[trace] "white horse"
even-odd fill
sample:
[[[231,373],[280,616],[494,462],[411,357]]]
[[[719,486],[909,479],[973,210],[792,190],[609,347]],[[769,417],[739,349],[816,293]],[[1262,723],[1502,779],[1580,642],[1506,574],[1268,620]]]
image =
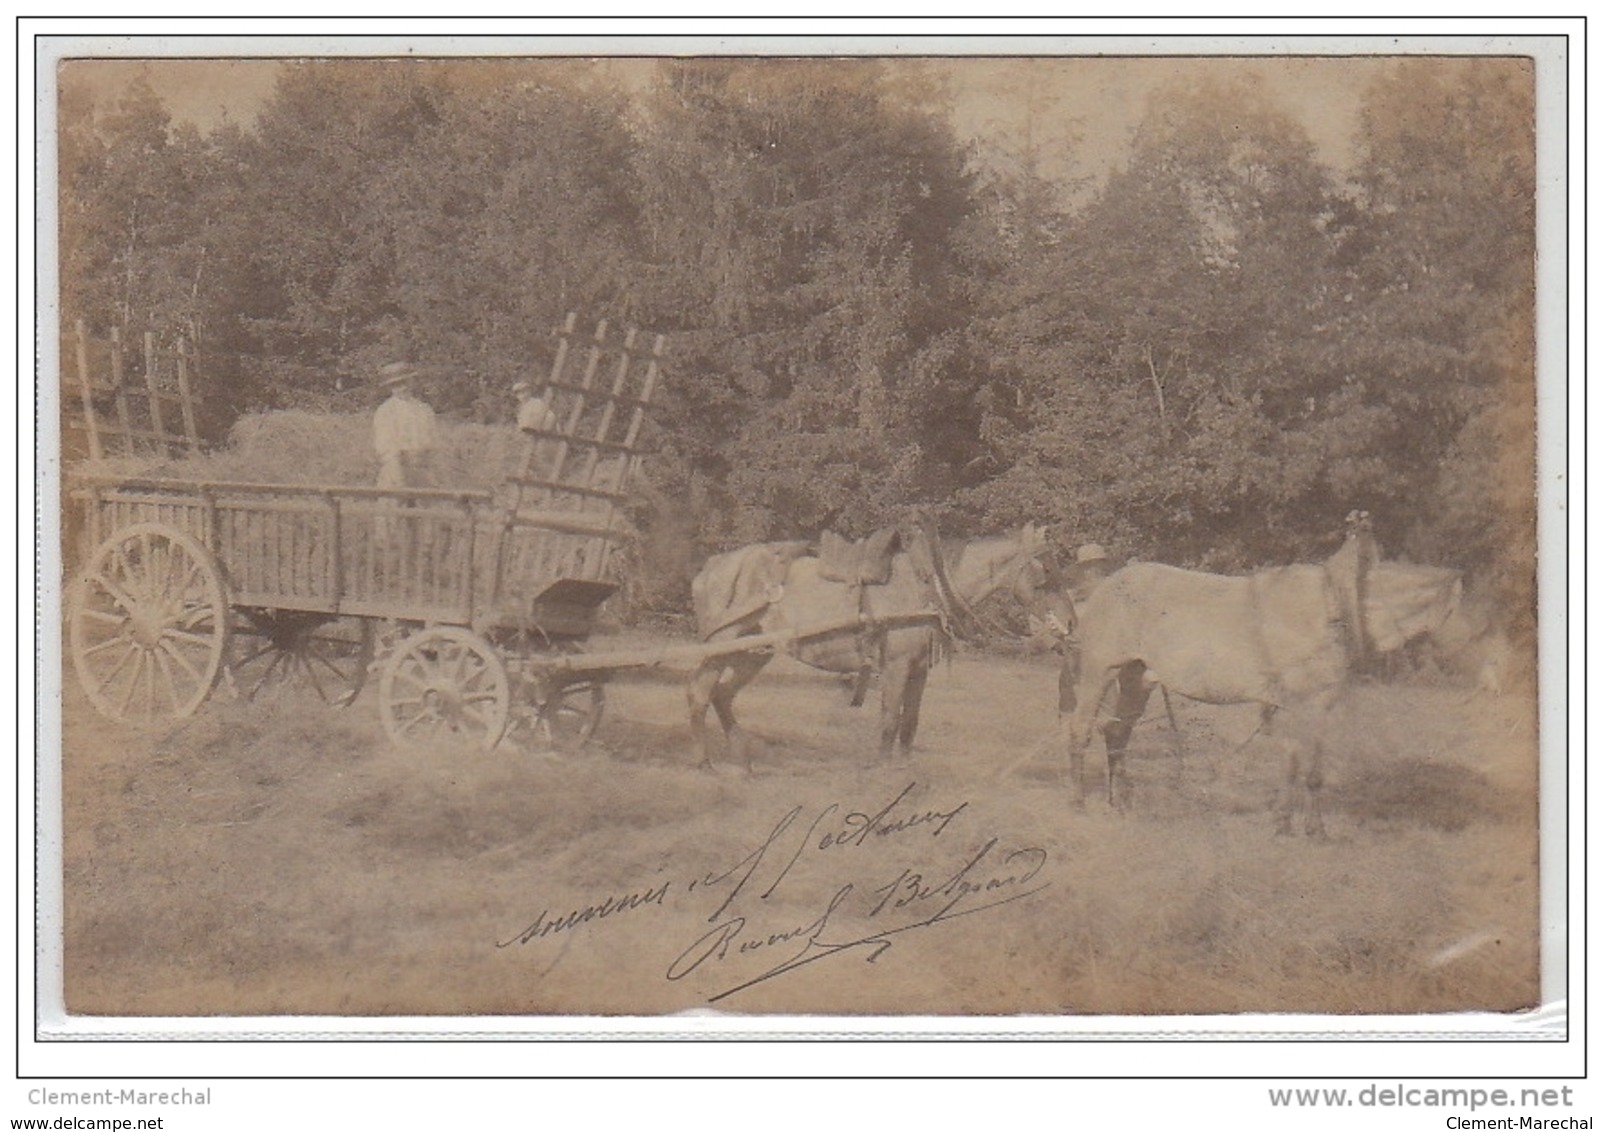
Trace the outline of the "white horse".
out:
[[[1365,586],[1377,556],[1368,513],[1355,511],[1348,515],[1346,540],[1327,562],[1269,569],[1244,577],[1219,576],[1150,563],[1132,563],[1106,578],[1079,608],[1075,646],[1066,654],[1062,690],[1070,714],[1067,725],[1071,775],[1077,800],[1085,794],[1085,757],[1106,691],[1118,684],[1114,718],[1102,728],[1108,750],[1108,801],[1120,807],[1128,790],[1122,767],[1122,752],[1154,686],[1209,704],[1259,704],[1266,735],[1279,712],[1294,714],[1303,736],[1282,735],[1288,760],[1280,817],[1280,831],[1289,831],[1300,793],[1306,795],[1305,829],[1311,835],[1323,835],[1320,726],[1340,697],[1352,667],[1367,651]]]
[[[902,533],[891,560],[888,580],[880,584],[853,584],[826,577],[822,562],[805,542],[757,544],[711,558],[691,585],[701,638],[708,641],[729,641],[756,634],[838,624],[861,615],[867,626],[798,640],[789,649],[798,660],[822,670],[850,675],[876,671],[881,680],[880,758],[909,753],[916,732],[924,688],[934,659],[947,646],[949,622],[973,617],[973,607],[995,591],[1012,586],[1020,573],[1048,548],[1044,530],[1028,524],[1014,535],[969,541],[942,541],[922,526]],[[735,696],[770,662],[771,650],[724,654],[704,661],[691,677],[687,691],[693,742],[701,766],[711,766],[704,719],[709,705],[716,710],[732,754],[750,764],[750,748],[732,710]],[[874,624],[889,618],[903,619],[891,627]],[[908,624],[918,614],[930,614],[925,622]]]

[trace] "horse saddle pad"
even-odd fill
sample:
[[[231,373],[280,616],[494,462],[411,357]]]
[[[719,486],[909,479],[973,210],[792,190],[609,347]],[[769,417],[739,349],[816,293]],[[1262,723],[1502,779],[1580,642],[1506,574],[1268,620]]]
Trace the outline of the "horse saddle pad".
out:
[[[877,531],[862,539],[853,541],[832,531],[823,532],[819,545],[820,575],[824,579],[854,585],[880,585],[889,582],[893,557],[899,546],[898,530],[892,526]]]

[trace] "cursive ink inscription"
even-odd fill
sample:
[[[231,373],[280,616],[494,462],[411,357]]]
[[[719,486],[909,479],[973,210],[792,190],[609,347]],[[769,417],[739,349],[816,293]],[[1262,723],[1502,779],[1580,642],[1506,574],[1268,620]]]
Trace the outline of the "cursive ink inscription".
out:
[[[598,903],[575,909],[555,919],[549,918],[549,909],[543,909],[530,924],[513,938],[495,943],[498,948],[527,944],[554,934],[572,930],[576,927],[649,906],[663,906],[672,882],[664,881],[660,886],[621,896],[608,896]]]
[[[938,882],[926,884],[921,875],[906,869],[894,880],[871,891],[878,899],[852,929],[838,924],[855,886],[848,883],[836,891],[825,910],[807,924],[775,931],[754,930],[745,916],[735,916],[722,921],[683,951],[668,968],[667,979],[678,980],[703,967],[762,952],[768,966],[707,998],[713,1003],[816,962],[854,950],[866,949],[865,962],[873,963],[892,947],[895,937],[963,917],[989,912],[1039,893],[1049,885],[1036,879],[1049,858],[1044,849],[1033,847],[996,855],[994,837],[955,871]],[[917,918],[906,920],[895,913],[907,909],[915,910]],[[879,921],[871,927],[862,921]]]
[[[915,803],[916,781],[881,804],[855,807],[835,801],[811,813],[801,804],[782,813],[753,846],[729,865],[594,900],[555,915],[547,907],[514,936],[497,942],[498,948],[530,944],[583,929],[596,930],[620,917],[654,909],[693,911],[708,925],[668,963],[665,979],[676,982],[695,975],[724,985],[707,999],[714,1002],[832,956],[854,951],[872,963],[891,948],[895,937],[956,919],[992,911],[1044,891],[1048,852],[1041,847],[1004,848],[1002,837],[952,842],[960,818],[971,813],[967,799],[945,807]]]
[[[805,810],[799,805],[782,816],[761,844],[726,871],[708,874],[689,883],[688,889],[709,888],[732,882],[729,892],[708,917],[709,923],[719,920],[773,851],[778,873],[760,894],[764,900],[771,896],[809,848],[822,851],[851,846],[863,846],[870,837],[885,838],[917,829],[937,838],[968,805],[967,800],[948,810],[905,808],[897,812],[917,786],[916,781],[903,788],[892,800],[875,811],[853,810],[838,818],[843,806],[834,802],[820,810],[787,853],[782,844]]]
[[[954,819],[968,807],[966,800],[950,810],[928,810],[893,813],[916,787],[916,783],[910,783],[888,804],[872,815],[859,810],[847,813],[833,831],[828,826],[815,844],[818,850],[825,850],[845,846],[862,846],[870,836],[886,837],[922,826],[931,826],[930,836],[939,836]],[[809,830],[809,837],[840,809],[839,804],[833,804],[822,811]]]
[[[666,976],[670,981],[681,979],[708,961],[721,961],[729,957],[732,946],[736,955],[779,947],[801,941],[805,948],[812,946],[827,926],[830,917],[851,892],[854,886],[846,884],[837,891],[822,914],[808,924],[757,936],[746,937],[747,919],[740,915],[720,923],[693,943],[670,964]]]
[[[1044,849],[1034,847],[1012,851],[1001,858],[1001,870],[982,876],[979,867],[997,845],[997,838],[992,838],[971,860],[949,878],[936,883],[926,883],[922,873],[905,868],[899,878],[873,891],[882,897],[870,910],[869,915],[877,915],[888,907],[898,909],[921,904],[928,901],[946,902],[945,911],[971,895],[1019,889],[1030,884],[1046,863],[1047,855]]]
[[[851,882],[835,887],[827,905],[818,915],[770,927],[757,925],[748,914],[726,914],[764,859],[773,854],[778,874],[758,895],[764,900],[773,894],[810,848],[823,853],[846,846],[870,844],[869,838],[923,826],[936,837],[968,806],[891,815],[912,789],[911,785],[879,811],[851,811],[837,821],[838,804],[822,809],[789,852],[778,848],[799,821],[800,808],[787,812],[760,846],[727,872],[708,876],[707,882],[738,876],[735,888],[708,919],[715,925],[684,949],[668,966],[665,978],[676,981],[703,970],[746,967],[737,961],[755,957],[761,969],[709,997],[714,1002],[817,961],[857,949],[867,949],[865,962],[874,962],[893,945],[893,937],[962,917],[990,911],[1033,895],[1048,887],[1040,878],[1048,862],[1048,851],[1036,846],[1001,851],[1001,838],[991,837],[952,867],[904,867],[884,883],[861,889]]]

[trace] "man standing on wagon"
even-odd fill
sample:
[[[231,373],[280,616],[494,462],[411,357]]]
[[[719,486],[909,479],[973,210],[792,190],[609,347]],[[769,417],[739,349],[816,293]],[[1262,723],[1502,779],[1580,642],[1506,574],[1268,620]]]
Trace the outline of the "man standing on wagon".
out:
[[[559,476],[560,469],[552,466],[561,450],[561,446],[548,438],[560,431],[560,419],[547,400],[538,395],[533,384],[527,381],[518,381],[511,389],[518,402],[517,425],[527,439],[529,446],[526,455],[525,474],[535,473],[554,479]]]
[[[374,446],[380,461],[377,483],[380,488],[428,487],[427,462],[430,454],[437,446],[437,429],[433,409],[415,395],[414,388],[417,372],[408,362],[392,362],[380,368],[378,381],[390,394],[376,410],[373,421]]]

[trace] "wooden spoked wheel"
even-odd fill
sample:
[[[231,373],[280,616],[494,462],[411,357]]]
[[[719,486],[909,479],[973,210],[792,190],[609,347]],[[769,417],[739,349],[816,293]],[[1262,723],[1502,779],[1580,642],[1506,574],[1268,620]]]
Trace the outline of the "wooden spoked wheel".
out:
[[[364,687],[374,655],[375,633],[371,620],[291,610],[240,608],[231,643],[228,669],[236,691],[248,700],[264,698],[292,688],[308,688],[324,702],[336,706],[347,706]]]
[[[185,718],[194,713],[213,688],[223,665],[229,628],[225,585],[214,557],[192,536],[159,523],[139,523],[119,531],[97,547],[76,583],[69,607],[69,646],[78,678],[93,706],[109,718],[147,725]]]
[[[480,635],[458,626],[424,629],[403,640],[384,664],[379,687],[381,719],[387,733],[395,744],[412,749],[440,744],[457,744],[487,751],[495,747],[506,730],[510,706],[510,686],[506,667],[494,649]]]
[[[528,722],[531,733],[530,743],[539,751],[577,752],[594,733],[600,722],[605,708],[605,686],[600,680],[591,675],[562,682],[552,678],[535,678],[530,689]]]

